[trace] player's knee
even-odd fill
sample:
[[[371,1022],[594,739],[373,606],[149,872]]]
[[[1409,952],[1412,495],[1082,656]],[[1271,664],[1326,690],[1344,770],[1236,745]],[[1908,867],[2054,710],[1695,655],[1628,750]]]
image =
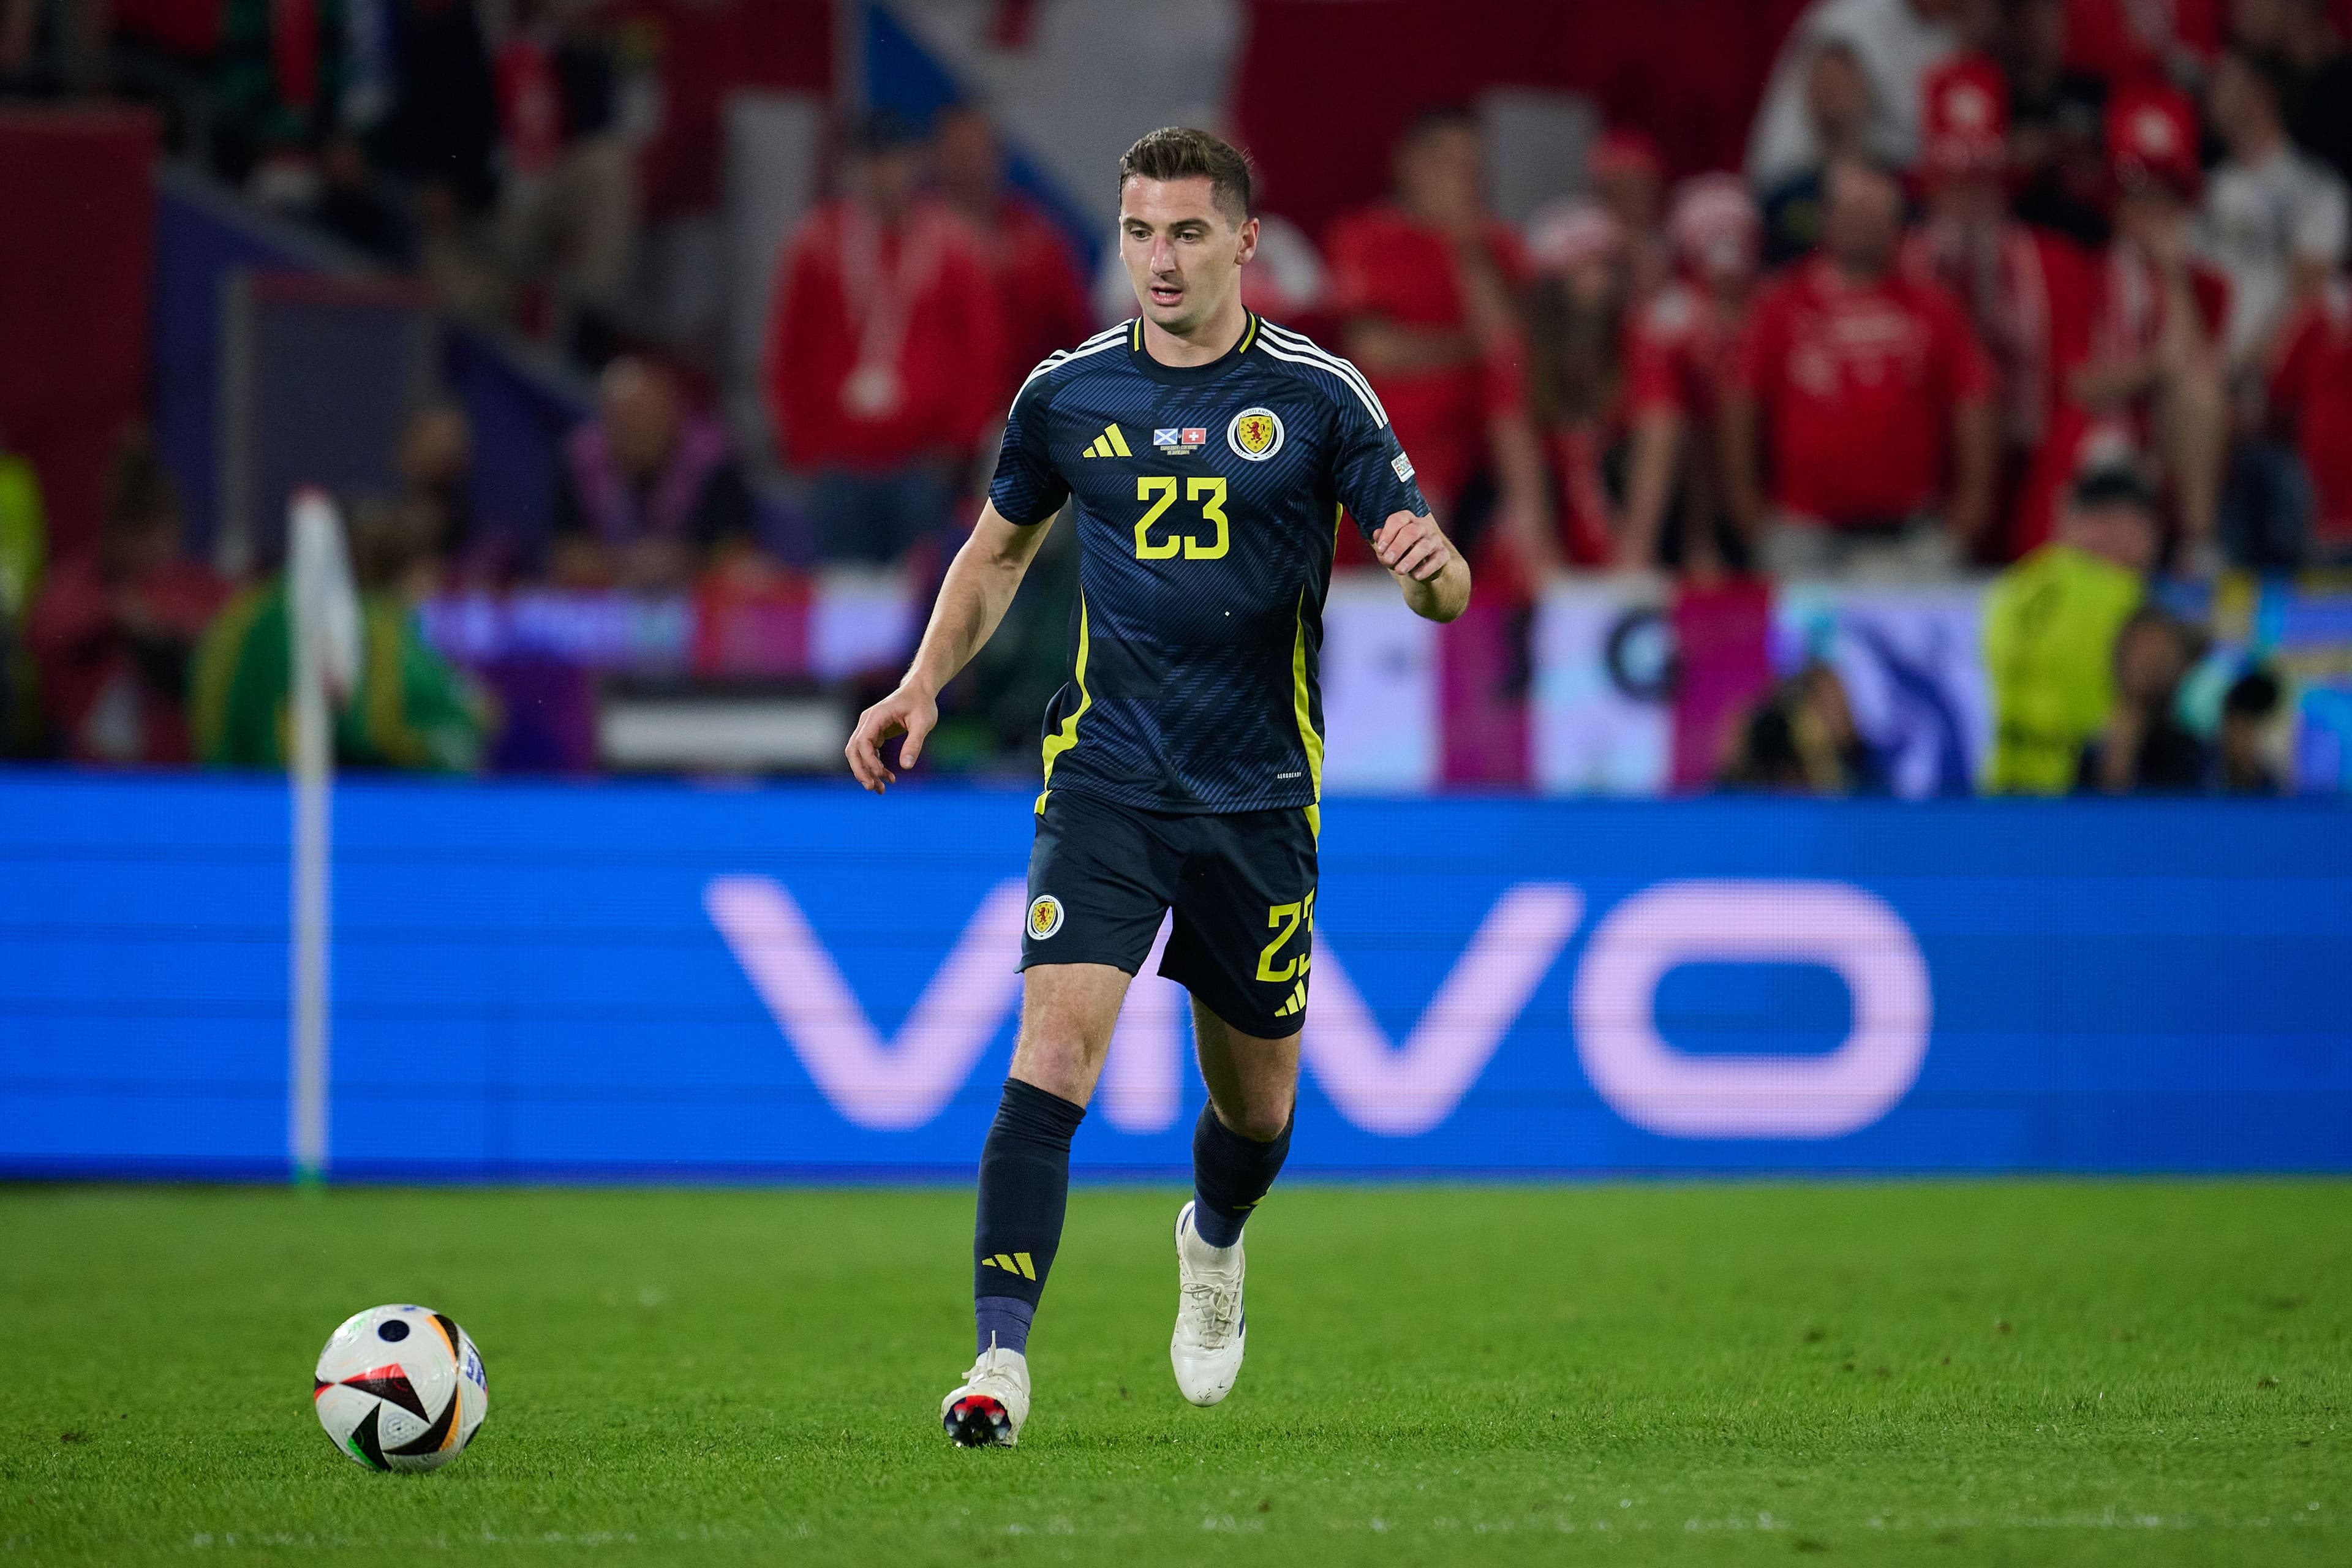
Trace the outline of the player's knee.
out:
[[[1290,1122],[1295,1095],[1286,1090],[1279,1093],[1254,1096],[1249,1103],[1233,1110],[1219,1106],[1217,1114],[1229,1129],[1242,1137],[1256,1142],[1273,1142]]]

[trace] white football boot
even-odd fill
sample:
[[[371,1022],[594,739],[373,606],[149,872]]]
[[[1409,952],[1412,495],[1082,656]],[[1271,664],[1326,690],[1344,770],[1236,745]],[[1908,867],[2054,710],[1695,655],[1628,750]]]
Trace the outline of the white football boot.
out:
[[[1200,1239],[1192,1225],[1194,1205],[1188,1201],[1180,1211],[1175,1227],[1175,1245],[1180,1271],[1180,1303],[1171,1346],[1171,1363],[1180,1390],[1187,1400],[1199,1407],[1216,1405],[1231,1392],[1244,1360],[1245,1335],[1243,1293],[1245,1261],[1241,1241],[1227,1248],[1214,1248]]]
[[[1014,1446],[1030,1406],[1030,1376],[1024,1353],[992,1344],[965,1373],[965,1382],[941,1400],[942,1426],[958,1447]]]

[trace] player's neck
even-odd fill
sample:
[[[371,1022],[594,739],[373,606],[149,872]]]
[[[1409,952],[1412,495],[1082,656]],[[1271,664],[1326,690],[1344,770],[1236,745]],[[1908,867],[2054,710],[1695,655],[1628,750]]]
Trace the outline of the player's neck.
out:
[[[1180,368],[1209,364],[1231,351],[1243,336],[1249,319],[1236,291],[1221,309],[1192,331],[1179,336],[1144,316],[1142,339],[1144,349],[1152,359],[1164,365]]]

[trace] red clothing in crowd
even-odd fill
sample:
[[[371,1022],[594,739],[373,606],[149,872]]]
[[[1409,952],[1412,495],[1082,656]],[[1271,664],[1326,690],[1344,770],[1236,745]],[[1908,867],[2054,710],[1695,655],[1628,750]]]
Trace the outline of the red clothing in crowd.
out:
[[[992,225],[976,229],[983,256],[996,279],[1003,312],[1006,378],[998,398],[1005,405],[1032,369],[1050,353],[1076,345],[1096,329],[1080,277],[1061,230],[1032,204],[1014,195],[1000,202]]]
[[[2228,0],[2066,0],[2067,27],[2064,63],[2069,70],[2096,77],[2112,84],[2168,76],[2168,47],[2176,45],[2201,59],[2210,59],[2228,36]]]
[[[2064,464],[2049,460],[2053,451],[2071,451],[2079,441],[2082,413],[2066,404],[2065,380],[2089,356],[2095,291],[2093,259],[2076,243],[2053,232],[2014,222],[2004,225],[1982,251],[1969,248],[1964,235],[1930,225],[1906,238],[1903,266],[1911,276],[1943,288],[1962,306],[1990,363],[2000,433],[2010,459],[2010,529],[2000,542],[2012,559],[2045,542],[2054,529],[2055,510],[2068,477]]]
[[[118,763],[184,763],[192,759],[184,712],[189,653],[203,629],[228,597],[229,586],[205,566],[175,561],[128,584],[110,581],[92,551],[63,561],[50,572],[27,622],[27,642],[38,668],[44,706],[61,732],[68,756],[80,760]],[[139,631],[124,625],[122,612],[128,607],[146,625]]]
[[[2273,413],[2294,425],[2297,446],[2317,494],[2313,535],[2323,543],[2337,547],[2352,545],[2352,292],[2341,281],[2290,321],[2284,334],[2271,389]]]
[[[994,374],[973,374],[973,367],[1004,364],[1003,329],[994,280],[967,225],[938,202],[921,202],[897,228],[882,228],[859,205],[843,199],[820,207],[806,219],[782,258],[772,314],[766,373],[781,450],[794,467],[880,472],[917,460],[968,451],[999,407],[1002,389]]]
[[[1736,384],[1757,401],[1771,501],[1780,508],[1836,526],[1894,522],[1919,512],[1948,488],[1956,410],[1992,391],[1991,369],[1958,305],[1941,289],[1896,273],[1869,284],[1850,283],[1823,258],[1802,262],[1765,286],[1739,346]]]
[[[1668,284],[1637,311],[1629,336],[1628,401],[1633,420],[1662,410],[1676,413],[1694,426],[1713,423],[1734,378],[1744,315],[1727,311],[1714,295],[1682,279]]]
[[[2168,298],[2158,269],[2135,247],[2118,238],[2094,265],[2089,363],[2110,366],[2152,354],[2161,342]],[[2091,449],[2118,443],[2144,451],[2151,437],[2154,389],[2125,407],[2102,412],[2075,408],[2049,442],[2048,461],[2059,465],[2061,476],[2072,477]],[[2226,277],[2202,263],[2189,262],[2189,283],[2208,339],[2218,339],[2230,310],[2230,287]]]
[[[1336,220],[1327,243],[1333,312],[1342,322],[1373,316],[1406,327],[1463,330],[1469,325],[1452,237],[1384,203]],[[1486,466],[1488,421],[1523,403],[1524,343],[1514,343],[1509,351],[1452,367],[1406,375],[1367,372],[1404,448],[1415,465],[1423,491],[1441,509],[1454,503],[1469,479]],[[1510,287],[1523,285],[1529,270],[1517,235],[1505,224],[1489,223],[1484,244]]]

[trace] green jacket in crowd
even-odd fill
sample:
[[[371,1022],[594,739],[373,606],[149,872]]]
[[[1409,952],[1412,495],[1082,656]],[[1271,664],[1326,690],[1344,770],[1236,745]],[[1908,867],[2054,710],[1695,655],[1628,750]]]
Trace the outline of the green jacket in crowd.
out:
[[[2038,549],[2000,574],[1988,595],[1982,637],[1996,719],[1995,742],[1984,785],[1990,793],[2062,795],[2074,788],[2082,748],[2105,725],[2115,700],[2112,652],[2118,631],[2142,602],[2146,587],[2139,574],[2066,543],[2053,542]]]
[[[471,772],[481,761],[486,722],[480,703],[461,674],[421,638],[415,616],[405,605],[384,595],[362,597],[362,666],[359,686],[335,716],[335,756],[344,764],[444,772]],[[195,655],[189,727],[197,758],[209,765],[262,769],[283,769],[290,751],[290,626],[283,578],[240,595],[208,627]]]

